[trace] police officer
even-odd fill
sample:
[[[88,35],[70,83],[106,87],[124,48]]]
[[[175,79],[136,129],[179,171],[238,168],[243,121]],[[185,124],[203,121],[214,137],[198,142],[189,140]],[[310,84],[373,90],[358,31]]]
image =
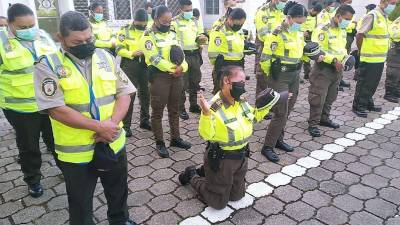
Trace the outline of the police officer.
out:
[[[342,61],[347,56],[346,45],[346,28],[351,23],[355,10],[349,5],[341,5],[336,11],[336,15],[332,18],[330,23],[323,26],[315,31],[311,40],[319,43],[321,50],[326,54],[320,56],[310,75],[310,83],[308,99],[310,106],[310,116],[308,121],[309,125],[308,130],[311,136],[318,137],[321,135],[318,125],[329,127],[334,129],[339,128],[339,124],[335,123],[329,118],[332,104],[336,100],[338,92],[338,86],[342,76],[343,66]]]
[[[199,49],[199,44],[206,44],[207,38],[204,34],[203,26],[198,20],[193,17],[192,0],[181,0],[179,1],[181,13],[173,19],[172,25],[177,35],[178,41],[185,54],[185,59],[188,64],[188,70],[183,78],[184,80],[184,85],[180,105],[180,117],[185,120],[190,119],[185,109],[186,95],[186,90],[189,95],[189,102],[190,104],[189,111],[198,114],[202,111],[197,104],[197,92],[200,88],[201,76],[201,57]]]
[[[51,122],[54,132],[57,160],[65,180],[69,206],[70,225],[95,225],[92,217],[93,195],[99,176],[103,186],[108,207],[107,215],[110,225],[137,225],[129,217],[127,202],[128,189],[127,184],[127,160],[125,146],[125,136],[122,126],[122,121],[128,109],[130,101],[130,95],[136,90],[123,71],[116,65],[115,58],[103,49],[95,48],[89,22],[83,14],[71,10],[60,17],[60,33],[57,34],[62,46],[60,50],[43,58],[35,67],[35,92],[38,100],[39,110],[47,111],[51,118]],[[112,166],[105,170],[100,170],[97,164],[101,151],[109,151],[108,156],[113,156]]]
[[[107,23],[104,19],[104,9],[102,5],[100,3],[94,2],[89,7],[89,19],[92,29],[93,34],[95,39],[95,46],[98,48],[103,48],[107,49],[111,52],[113,52],[115,48],[116,44],[116,40],[113,31],[110,27],[108,27]]]
[[[214,94],[218,92],[220,87],[219,84],[219,72],[223,66],[232,65],[236,65],[244,68],[244,60],[245,38],[243,33],[241,29],[246,19],[246,14],[242,8],[236,8],[231,10],[225,22],[211,31],[210,34],[210,39],[209,43],[208,52],[209,59],[212,65],[214,65],[213,76],[213,82],[214,86],[213,91]]]
[[[303,26],[302,26],[301,30],[302,32],[303,30],[306,43],[310,42],[311,40],[312,34],[315,29],[316,29],[317,25],[317,18],[318,14],[322,11],[322,5],[319,4],[315,2],[313,6],[309,9],[307,19]],[[311,68],[311,64],[309,60],[307,59],[303,59],[304,79],[309,79],[309,76]]]
[[[24,181],[28,186],[28,190],[30,195],[35,198],[39,197],[44,193],[40,182],[42,176],[40,170],[42,162],[39,141],[41,134],[49,152],[54,152],[54,142],[49,117],[38,112],[38,107],[34,92],[33,77],[33,66],[39,59],[42,56],[56,51],[56,46],[49,36],[44,31],[37,28],[33,11],[25,5],[17,3],[8,8],[9,30],[1,29],[0,34],[0,105],[6,118],[14,129],[16,133],[16,140],[19,153],[19,160],[24,177]]]
[[[371,111],[380,112],[382,108],[375,106],[372,98],[380,81],[389,48],[389,34],[387,17],[393,10],[395,8],[396,0],[381,0],[379,6],[375,9],[369,12],[363,19],[362,24],[356,36],[356,40],[360,55],[359,75],[357,81],[355,94],[352,109],[355,114],[360,117],[367,117],[367,110]]]
[[[139,127],[147,130],[151,130],[149,110],[149,105],[150,101],[147,68],[143,52],[140,49],[139,43],[146,29],[148,21],[148,15],[144,9],[138,9],[135,13],[135,17],[133,23],[126,26],[121,29],[118,34],[116,53],[122,57],[121,62],[121,68],[128,76],[132,83],[138,88],[138,92],[140,104],[140,122]],[[135,96],[131,96],[131,103],[128,112],[123,121],[127,137],[132,136],[131,125],[133,107]]]
[[[184,172],[179,175],[179,180],[182,185],[189,184],[198,192],[200,199],[204,201],[207,205],[216,209],[222,209],[227,205],[228,201],[239,201],[245,194],[245,177],[248,167],[248,159],[249,149],[248,140],[251,136],[253,132],[253,122],[262,120],[272,107],[280,98],[280,94],[271,91],[266,94],[267,102],[254,108],[245,100],[241,96],[245,91],[245,75],[242,67],[234,66],[227,66],[222,69],[221,76],[221,91],[216,94],[212,99],[210,105],[204,98],[201,92],[199,94],[200,105],[202,109],[199,124],[199,132],[201,137],[209,143],[204,156],[204,165],[196,171],[194,166],[187,167]]]
[[[149,66],[150,91],[152,112],[151,118],[152,128],[156,141],[156,148],[160,157],[169,157],[169,153],[165,145],[163,136],[162,119],[165,106],[167,105],[171,139],[170,146],[186,149],[190,148],[191,144],[185,141],[180,138],[179,125],[179,104],[183,88],[183,75],[188,69],[188,65],[184,58],[183,52],[178,45],[177,35],[174,31],[170,30],[172,18],[172,14],[166,6],[162,5],[156,8],[153,27],[146,31],[140,43],[140,47],[144,53],[147,65]],[[172,55],[171,52],[177,53],[181,52],[181,60],[175,60],[176,55]]]
[[[386,73],[385,91],[384,99],[394,103],[398,103],[400,96],[400,75],[399,71],[400,65],[400,16],[394,21],[393,21],[389,28],[390,37],[392,42],[391,47],[388,53]]]
[[[329,23],[332,17],[334,17],[336,9],[337,9],[338,5],[336,1],[334,0],[328,0],[327,2],[326,0],[326,5],[325,9],[322,10],[319,14],[317,18],[317,24],[323,25]]]
[[[286,4],[287,0],[267,0],[264,4],[257,9],[255,17],[255,23],[257,34],[255,43],[257,49],[257,53],[255,57],[255,62],[256,86],[256,96],[267,87],[267,80],[265,75],[261,69],[259,61],[260,59],[261,53],[264,47],[264,42],[266,37],[283,22],[285,17],[282,11]]]
[[[264,43],[264,48],[261,57],[261,67],[268,78],[268,85],[276,91],[289,91],[293,95],[289,101],[277,104],[272,110],[274,115],[269,125],[261,153],[274,163],[280,160],[274,150],[274,146],[288,152],[294,151],[293,147],[285,143],[283,139],[286,122],[289,115],[295,104],[299,90],[299,76],[301,65],[301,59],[303,56],[303,49],[305,44],[304,39],[303,32],[301,32],[301,25],[306,21],[307,11],[303,5],[288,1],[283,12],[286,16],[285,21],[267,37]]]

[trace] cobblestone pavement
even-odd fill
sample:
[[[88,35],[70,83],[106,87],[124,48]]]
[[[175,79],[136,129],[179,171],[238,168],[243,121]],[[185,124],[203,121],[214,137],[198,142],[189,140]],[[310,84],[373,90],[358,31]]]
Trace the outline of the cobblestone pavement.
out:
[[[352,88],[340,93],[332,112],[332,119],[343,126],[336,130],[322,127],[323,137],[312,139],[306,131],[309,105],[307,100],[308,82],[302,84],[299,98],[287,124],[285,140],[296,148],[295,152],[287,154],[277,150],[282,160],[277,164],[269,162],[260,154],[268,120],[256,125],[254,135],[250,141],[252,154],[249,160],[249,170],[246,177],[248,185],[246,198],[238,203],[231,203],[229,207],[219,213],[207,208],[198,200],[190,187],[183,187],[178,184],[177,176],[187,166],[202,163],[203,153],[206,144],[198,137],[197,126],[198,116],[191,114],[189,120],[180,122],[182,137],[194,144],[190,150],[171,149],[171,159],[162,159],[157,155],[151,133],[138,128],[138,108],[136,104],[133,128],[134,136],[127,141],[129,168],[129,194],[128,201],[131,217],[141,224],[159,225],[181,224],[259,224],[284,225],[299,224],[303,225],[332,224],[376,225],[380,224],[395,225],[400,224],[399,212],[400,208],[400,120],[396,120],[400,113],[400,107],[391,112],[397,105],[382,100],[383,90],[381,85],[375,96],[376,104],[383,107],[383,113],[370,113],[367,118],[358,118],[350,111],[355,85],[351,80]],[[19,166],[16,162],[17,151],[14,133],[2,114],[0,114],[0,225],[23,224],[51,225],[68,224],[67,200],[64,183],[51,155],[43,149],[42,182],[46,192],[40,199],[34,199],[28,196],[27,189],[23,181]],[[97,224],[106,225],[106,201],[100,185],[98,185],[94,197],[94,217]],[[254,60],[249,58],[246,71],[252,77],[247,86],[249,101],[254,103],[255,81],[253,73]],[[211,98],[212,83],[211,78],[211,67],[207,63],[203,68],[203,85],[207,91],[207,98]],[[345,78],[350,82],[352,73],[346,73]],[[167,121],[164,120],[165,131],[169,130]]]

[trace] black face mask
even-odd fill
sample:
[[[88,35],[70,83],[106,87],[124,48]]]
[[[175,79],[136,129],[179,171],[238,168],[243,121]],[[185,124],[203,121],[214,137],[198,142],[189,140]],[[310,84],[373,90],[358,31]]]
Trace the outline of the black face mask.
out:
[[[231,96],[233,97],[235,101],[239,101],[242,94],[244,94],[246,92],[245,88],[245,84],[241,82],[232,82],[232,89],[230,91]]]
[[[146,29],[146,26],[140,25],[134,25],[135,29],[143,31]]]
[[[171,25],[164,25],[160,24],[157,28],[160,32],[165,33],[169,32],[170,30]]]
[[[93,42],[89,42],[89,43],[79,45],[72,47],[69,48],[68,52],[75,56],[76,57],[80,59],[84,59],[90,56],[92,56],[95,50],[95,47]]]
[[[242,27],[244,25],[235,24],[231,26],[231,29],[235,32],[239,31]]]

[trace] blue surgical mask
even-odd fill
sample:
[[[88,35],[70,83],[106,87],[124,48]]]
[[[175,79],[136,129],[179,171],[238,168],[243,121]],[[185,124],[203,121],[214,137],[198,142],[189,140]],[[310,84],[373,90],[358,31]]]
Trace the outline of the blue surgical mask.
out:
[[[395,5],[389,4],[384,10],[384,12],[388,15],[392,13],[395,8]]]
[[[94,13],[94,19],[98,22],[99,22],[103,20],[103,14],[101,13]]]
[[[39,29],[36,27],[32,27],[32,28],[16,30],[16,36],[21,39],[29,41],[34,41],[38,33]]]
[[[193,18],[193,11],[189,11],[191,12],[183,12],[183,18],[187,20],[189,20]]]
[[[286,6],[286,2],[281,2],[280,0],[280,2],[276,4],[276,7],[277,9],[282,11],[285,7]]]
[[[338,27],[342,29],[346,29],[351,22],[351,20],[342,19],[342,20],[343,21],[339,22]]]
[[[289,32],[296,32],[300,31],[301,27],[301,24],[297,23],[294,22],[293,24],[289,26],[289,29],[288,27]]]

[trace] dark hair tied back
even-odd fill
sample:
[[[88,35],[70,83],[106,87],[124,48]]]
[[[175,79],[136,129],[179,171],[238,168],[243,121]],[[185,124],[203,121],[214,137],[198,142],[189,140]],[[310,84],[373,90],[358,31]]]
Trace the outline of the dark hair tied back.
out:
[[[288,1],[283,11],[284,15],[287,15],[293,17],[305,17],[308,15],[307,10],[304,6],[298,3],[293,1]]]

